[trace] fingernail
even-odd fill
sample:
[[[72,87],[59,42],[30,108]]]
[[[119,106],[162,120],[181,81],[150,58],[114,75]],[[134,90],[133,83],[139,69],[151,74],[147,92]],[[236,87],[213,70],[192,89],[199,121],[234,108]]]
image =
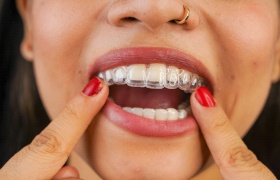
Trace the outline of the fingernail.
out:
[[[88,96],[92,96],[98,94],[98,92],[102,89],[101,82],[98,78],[94,77],[96,78],[91,79],[84,89],[82,90],[84,91],[82,91],[84,95]]]
[[[207,107],[213,107],[217,104],[216,103],[212,95],[208,89],[206,87],[202,86],[198,88],[195,94],[195,96],[197,100],[202,106]]]

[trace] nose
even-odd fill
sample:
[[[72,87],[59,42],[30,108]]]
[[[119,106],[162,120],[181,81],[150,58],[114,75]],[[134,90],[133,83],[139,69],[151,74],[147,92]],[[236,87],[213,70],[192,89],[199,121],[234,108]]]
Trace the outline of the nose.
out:
[[[196,27],[199,23],[199,19],[197,14],[194,9],[187,4],[183,4],[182,0],[116,0],[111,6],[108,13],[108,21],[115,26],[120,26],[125,25],[131,23],[140,23],[150,29],[156,29],[167,23],[175,23],[185,18],[187,9],[190,11],[190,15],[186,22],[182,25],[187,29],[192,29]],[[185,5],[189,8],[185,8],[184,6]]]

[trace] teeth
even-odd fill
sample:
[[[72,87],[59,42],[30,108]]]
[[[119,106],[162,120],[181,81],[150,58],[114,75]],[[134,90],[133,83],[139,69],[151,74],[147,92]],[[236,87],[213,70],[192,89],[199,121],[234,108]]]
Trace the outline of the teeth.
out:
[[[143,109],[141,108],[132,108],[131,113],[132,113],[139,116],[143,116]]]
[[[132,108],[128,107],[123,107],[122,109],[130,113],[132,113]]]
[[[151,64],[148,69],[147,74],[147,87],[149,88],[156,89],[160,89],[164,88],[164,87],[166,80],[166,66],[162,64]]]
[[[187,117],[188,114],[186,109],[181,109],[178,111],[178,115],[179,119],[184,119],[182,118]]]
[[[185,70],[179,69],[173,66],[168,67],[163,64],[155,63],[149,65],[143,64],[139,64],[127,66],[122,66],[112,69],[106,71],[99,74],[98,76],[103,79],[109,85],[115,84],[120,85],[126,84],[132,87],[144,87],[152,89],[160,89],[164,88],[173,89],[179,88],[187,93],[190,93],[194,91],[203,84],[203,79],[197,75],[189,72]]]
[[[112,70],[108,70],[104,72],[99,76],[101,79],[101,75],[102,75],[105,82],[109,85],[110,85],[114,84],[113,77],[111,71]]]
[[[175,67],[171,66],[169,68],[168,66],[166,77],[166,81],[167,83],[165,85],[166,88],[170,89],[174,89],[178,88],[179,82],[179,69]]]
[[[143,110],[143,117],[151,119],[155,119],[155,114],[156,110],[148,108],[147,108]]]
[[[129,86],[136,87],[145,87],[146,85],[146,65],[142,64],[137,64],[139,65],[130,65],[128,68],[128,74],[127,83]]]
[[[156,120],[165,121],[173,121],[183,119],[185,118],[191,113],[190,108],[185,107],[184,109],[179,109],[177,110],[173,108],[163,109],[141,108],[135,108],[127,107],[123,107],[122,109],[130,113],[143,117]]]
[[[161,120],[162,121],[167,120],[168,116],[168,111],[164,109],[156,109],[155,112],[155,120]]]
[[[192,76],[190,73],[184,70],[182,70],[180,74],[179,83],[179,88],[182,90],[187,91],[190,87],[191,76]]]
[[[191,92],[195,91],[196,88],[202,85],[201,81],[200,81],[199,77],[194,75],[193,77],[192,75],[192,77],[189,90],[187,91]]]
[[[127,74],[127,70],[126,66],[120,66],[122,67],[118,67],[113,70],[113,80],[115,84],[121,85],[126,84]]]
[[[176,109],[171,108],[167,109],[168,113],[167,121],[168,120],[177,120],[179,117],[179,113]]]

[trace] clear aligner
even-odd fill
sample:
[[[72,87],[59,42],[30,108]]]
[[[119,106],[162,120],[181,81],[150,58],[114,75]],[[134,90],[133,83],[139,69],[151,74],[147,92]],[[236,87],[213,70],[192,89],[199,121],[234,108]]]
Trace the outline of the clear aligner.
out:
[[[190,93],[194,91],[199,87],[203,85],[204,81],[202,78],[195,74],[189,72],[185,70],[172,66],[168,66],[159,63],[149,64],[150,65],[142,64],[137,64],[126,66],[122,66],[102,72],[98,75],[101,78],[109,85],[117,84],[118,85],[122,85],[126,84],[132,87],[144,87],[152,89],[160,89],[164,88],[171,89],[175,89],[179,88],[187,93]]]

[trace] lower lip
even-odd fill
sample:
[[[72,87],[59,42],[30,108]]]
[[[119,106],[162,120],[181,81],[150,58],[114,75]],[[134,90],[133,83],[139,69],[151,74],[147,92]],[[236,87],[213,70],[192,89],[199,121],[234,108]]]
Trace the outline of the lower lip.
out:
[[[109,100],[108,100],[103,108],[102,112],[111,122],[120,127],[128,131],[142,136],[157,137],[167,137],[176,136],[192,132],[198,130],[198,126],[193,116],[181,120],[175,121],[161,121],[153,120],[145,118],[129,113],[125,111],[119,106],[115,104]]]

